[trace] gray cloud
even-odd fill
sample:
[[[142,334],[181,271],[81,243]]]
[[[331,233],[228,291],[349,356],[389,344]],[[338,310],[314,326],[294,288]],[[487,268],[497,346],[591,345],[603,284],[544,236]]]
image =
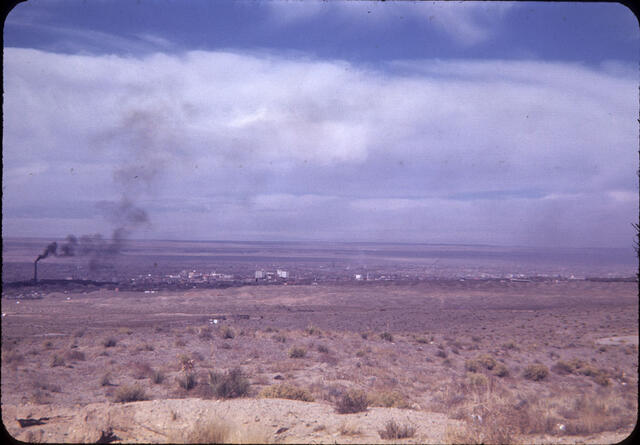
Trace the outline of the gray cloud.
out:
[[[4,222],[7,233],[25,234],[37,231],[38,215],[10,211],[37,203],[52,230],[63,225],[59,212],[45,212],[75,191],[84,201],[109,201],[101,207],[124,219],[143,215],[132,209],[162,212],[163,219],[134,226],[151,230],[150,235],[190,238],[248,237],[371,238],[480,242],[598,244],[624,245],[637,205],[636,81],[623,69],[592,69],[573,64],[526,61],[398,61],[375,70],[339,61],[293,58],[272,53],[255,54],[195,51],[177,55],[155,54],[143,58],[65,55],[9,47],[5,51]],[[74,228],[90,224],[76,215]],[[20,116],[31,116],[28,125]]]

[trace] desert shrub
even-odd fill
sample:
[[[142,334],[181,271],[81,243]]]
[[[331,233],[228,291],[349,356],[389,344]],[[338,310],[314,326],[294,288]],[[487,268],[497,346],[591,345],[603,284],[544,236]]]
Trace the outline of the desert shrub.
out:
[[[24,356],[16,351],[9,351],[3,354],[2,355],[2,361],[7,364],[12,363],[19,363],[23,361],[24,361]]]
[[[46,381],[38,381],[33,383],[35,388],[56,393],[60,393],[62,389],[60,385],[54,384],[52,384]]]
[[[136,379],[143,379],[151,375],[152,371],[151,366],[147,363],[143,363],[139,362],[132,365],[132,376]]]
[[[221,326],[220,333],[223,339],[232,339],[235,337],[235,333],[233,329],[229,326]]]
[[[488,387],[488,378],[483,374],[472,372],[467,375],[469,383],[473,388],[478,389],[483,389]]]
[[[306,349],[302,347],[293,347],[289,350],[288,354],[290,358],[302,358],[306,356]]]
[[[508,368],[502,363],[498,362],[493,369],[493,374],[499,377],[504,377],[508,375],[509,373]]]
[[[177,339],[175,342],[175,346],[178,347],[183,347],[187,345],[186,341],[183,339]]]
[[[308,335],[320,335],[321,333],[321,331],[316,327],[312,325],[310,325],[305,328],[305,333]]]
[[[82,337],[86,332],[86,328],[80,328],[74,332],[73,336],[77,338]]]
[[[470,359],[465,361],[465,369],[469,371],[474,373],[479,371],[481,367],[481,365],[479,361],[475,359]]]
[[[51,361],[51,367],[63,366],[65,365],[65,361],[63,357],[57,354],[54,354]]]
[[[427,338],[423,337],[416,337],[415,340],[417,343],[424,344],[428,344],[429,342]]]
[[[131,335],[133,332],[133,330],[129,328],[125,327],[122,327],[118,329],[118,333],[129,335]]]
[[[104,339],[103,344],[104,347],[112,347],[116,346],[118,340],[113,337],[106,337],[108,338]]]
[[[177,378],[178,385],[182,388],[188,391],[195,387],[197,384],[197,375],[193,372],[185,372]]]
[[[503,343],[502,346],[504,349],[511,350],[515,350],[517,351],[519,349],[517,345],[517,344],[512,341],[508,341],[510,342]]]
[[[324,345],[318,345],[317,350],[321,353],[328,353],[329,351],[328,347]]]
[[[250,384],[244,376],[240,368],[235,368],[224,374],[209,371],[209,384],[215,395],[221,398],[233,398],[247,396]]]
[[[524,371],[523,376],[527,379],[535,381],[539,381],[543,379],[548,376],[549,370],[545,365],[541,364],[532,364],[527,366]]]
[[[287,339],[286,338],[285,336],[280,334],[277,334],[272,336],[273,339],[278,342],[285,343]]]
[[[198,330],[198,335],[200,339],[211,339],[212,337],[212,328],[209,326],[203,326],[205,327],[200,327]]]
[[[608,386],[610,382],[608,377],[603,373],[601,373],[594,376],[594,381],[600,385],[603,386]]]
[[[365,340],[368,339],[369,334],[366,332],[361,332],[360,334],[361,338]]]
[[[142,345],[138,345],[136,348],[136,351],[154,351],[154,347],[151,345],[147,343],[146,343]]]
[[[232,345],[231,344],[227,342],[223,342],[221,346],[220,345],[221,349],[229,350],[232,349]]]
[[[159,384],[163,382],[165,377],[164,378],[164,374],[161,371],[157,370],[153,370],[151,374],[151,381],[155,384]]]
[[[346,392],[336,400],[335,407],[336,411],[341,414],[354,413],[366,411],[368,404],[368,399],[365,393],[359,390],[351,390]]]
[[[112,385],[111,379],[111,375],[110,373],[106,373],[102,376],[101,381],[101,386],[108,386]]]
[[[488,354],[482,354],[477,357],[477,359],[481,365],[487,369],[487,370],[491,370],[496,366],[497,362],[494,357]]]
[[[114,398],[114,402],[118,403],[122,403],[138,401],[142,401],[148,399],[144,391],[141,387],[137,385],[132,386],[123,386],[119,387],[115,394]]]
[[[85,361],[86,359],[85,353],[81,351],[75,350],[71,350],[73,351],[69,351],[66,355],[67,359],[71,360],[80,361]]]
[[[411,405],[402,394],[396,391],[384,390],[386,391],[382,391],[371,393],[368,396],[370,406],[378,406],[390,408],[390,407],[401,408],[407,408]]]
[[[589,375],[592,369],[588,363],[582,360],[575,358],[568,361],[559,360],[552,366],[552,370],[557,373],[562,375],[571,374],[578,374]]]
[[[180,365],[181,370],[189,370],[193,369],[194,365],[194,360],[187,354],[182,354],[178,355],[178,361]]]
[[[390,333],[386,331],[380,334],[380,338],[383,340],[391,342],[393,342],[393,335]]]
[[[437,349],[436,354],[437,357],[443,358],[447,358],[448,354],[447,353],[444,349]]]
[[[415,433],[415,427],[408,425],[401,425],[392,420],[386,422],[384,429],[379,431],[380,438],[388,440],[391,439],[400,439],[413,437]]]
[[[291,385],[283,384],[277,384],[265,388],[261,391],[260,396],[266,398],[277,398],[297,400],[309,402],[313,402],[314,400],[313,396],[308,391]]]

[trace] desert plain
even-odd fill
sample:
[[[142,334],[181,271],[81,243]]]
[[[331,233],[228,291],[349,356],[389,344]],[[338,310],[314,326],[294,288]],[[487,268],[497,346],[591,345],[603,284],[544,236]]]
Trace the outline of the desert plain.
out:
[[[372,280],[282,280],[268,284],[249,279],[231,284],[175,288],[149,285],[149,289],[111,284],[61,283],[50,279],[2,289],[2,421],[8,433],[18,440],[32,442],[130,442],[362,443],[617,443],[631,434],[637,421],[638,285],[636,281],[553,278],[521,279],[465,279],[451,276],[426,279]]]

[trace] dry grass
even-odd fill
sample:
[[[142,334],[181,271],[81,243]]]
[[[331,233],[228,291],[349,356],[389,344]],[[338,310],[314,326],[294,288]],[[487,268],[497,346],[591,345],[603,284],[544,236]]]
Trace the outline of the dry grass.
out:
[[[123,403],[130,402],[147,400],[147,397],[143,388],[138,385],[129,386],[127,385],[125,386],[121,386],[116,392],[114,398],[114,402],[119,403]]]
[[[371,392],[368,395],[369,405],[374,406],[392,408],[390,407],[399,408],[409,408],[410,404],[406,398],[400,393],[396,391],[388,390],[381,390],[383,391]]]
[[[84,361],[86,360],[86,356],[84,352],[77,350],[73,350],[66,353],[65,356],[68,360],[73,361]]]
[[[380,437],[385,440],[396,439],[410,438],[414,436],[416,430],[414,426],[408,425],[403,425],[399,424],[393,420],[390,420],[386,422],[384,429],[379,431]]]
[[[268,398],[278,398],[313,402],[314,400],[313,396],[306,390],[287,384],[276,384],[263,389],[260,394],[261,397]]]
[[[8,364],[12,363],[16,364],[20,363],[24,361],[24,356],[18,352],[13,350],[2,354],[2,362]]]
[[[176,431],[169,433],[168,438],[170,443],[216,444],[221,443],[256,444],[267,444],[272,442],[272,436],[262,428],[254,426],[250,427],[245,426],[239,427],[227,421],[219,419],[215,419],[203,422],[197,422],[189,431]]]
[[[358,436],[362,434],[362,432],[358,426],[351,423],[345,422],[340,425],[338,429],[339,434],[345,436]]]
[[[143,379],[148,377],[152,374],[153,370],[149,364],[145,362],[138,362],[131,365],[132,372],[132,376],[136,379]]]

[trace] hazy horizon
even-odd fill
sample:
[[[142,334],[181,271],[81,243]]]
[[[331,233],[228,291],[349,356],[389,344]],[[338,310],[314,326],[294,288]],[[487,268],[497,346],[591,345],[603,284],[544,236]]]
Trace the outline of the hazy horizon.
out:
[[[104,237],[135,240],[402,243],[555,248],[632,248],[638,219],[637,65],[640,36],[637,20],[627,8],[618,4],[471,2],[173,2],[33,1],[17,5],[7,18],[4,30],[3,237],[57,239],[99,233]]]

